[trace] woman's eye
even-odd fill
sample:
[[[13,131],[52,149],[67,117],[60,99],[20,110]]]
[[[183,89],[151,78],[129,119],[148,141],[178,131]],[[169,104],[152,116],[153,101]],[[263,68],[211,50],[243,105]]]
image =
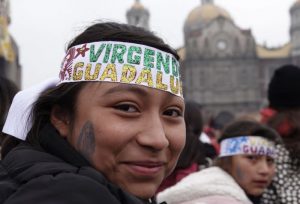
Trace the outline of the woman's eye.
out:
[[[251,161],[257,161],[258,159],[258,157],[253,155],[248,155],[247,158],[248,159]]]
[[[119,110],[126,112],[133,112],[131,113],[135,112],[138,112],[138,110],[134,105],[128,104],[118,104],[120,105],[116,105],[115,107],[118,111]]]
[[[173,117],[177,117],[182,116],[182,114],[180,110],[174,109],[169,109],[165,111],[164,114],[165,115]]]
[[[267,163],[270,165],[274,164],[275,162],[274,158],[268,157],[267,158]]]

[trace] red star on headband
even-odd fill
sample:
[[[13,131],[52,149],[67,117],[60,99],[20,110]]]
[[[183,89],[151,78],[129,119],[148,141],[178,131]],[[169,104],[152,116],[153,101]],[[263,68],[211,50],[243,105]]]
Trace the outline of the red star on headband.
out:
[[[89,50],[91,50],[85,46],[87,45],[85,44],[80,48],[78,48],[76,49],[77,53],[74,58],[76,58],[80,55],[83,57],[85,57],[85,53]]]

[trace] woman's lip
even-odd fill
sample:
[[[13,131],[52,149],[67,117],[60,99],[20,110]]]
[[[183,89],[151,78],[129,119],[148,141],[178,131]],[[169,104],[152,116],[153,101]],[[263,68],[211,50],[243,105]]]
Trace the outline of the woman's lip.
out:
[[[153,175],[161,171],[163,167],[165,164],[165,162],[160,162],[142,161],[135,161],[133,162],[124,162],[125,165],[132,171],[137,174],[146,175]]]
[[[261,183],[268,183],[268,180],[254,180],[254,182]]]
[[[255,180],[254,183],[259,186],[266,186],[270,183],[268,181],[264,180]]]

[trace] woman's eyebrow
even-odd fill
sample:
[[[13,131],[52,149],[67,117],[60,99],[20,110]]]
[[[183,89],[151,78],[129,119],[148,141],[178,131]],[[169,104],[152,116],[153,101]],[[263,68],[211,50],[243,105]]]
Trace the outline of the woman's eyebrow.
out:
[[[119,85],[110,89],[105,92],[104,92],[103,96],[104,96],[117,93],[128,92],[132,92],[137,94],[143,97],[145,97],[149,95],[147,92],[147,91],[140,87],[131,85],[123,84],[119,84]]]

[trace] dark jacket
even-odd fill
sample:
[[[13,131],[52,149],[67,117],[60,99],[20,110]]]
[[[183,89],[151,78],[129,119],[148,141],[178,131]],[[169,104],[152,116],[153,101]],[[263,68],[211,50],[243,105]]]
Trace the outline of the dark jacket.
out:
[[[300,172],[297,159],[291,158],[290,154],[286,147],[282,145],[277,145],[276,154],[276,166],[277,172],[271,184],[268,188],[263,195],[262,202],[260,203],[267,204],[271,203],[274,204],[292,204],[300,202]]]
[[[0,203],[11,204],[29,203],[33,204],[37,203],[42,204],[119,204],[139,204],[143,203],[142,201],[124,191],[111,183],[100,173],[90,166],[88,162],[57,134],[53,127],[49,126],[44,129],[41,143],[43,148],[35,148],[25,143],[21,144],[10,152],[1,162],[0,167]],[[51,154],[55,151],[55,155]]]

